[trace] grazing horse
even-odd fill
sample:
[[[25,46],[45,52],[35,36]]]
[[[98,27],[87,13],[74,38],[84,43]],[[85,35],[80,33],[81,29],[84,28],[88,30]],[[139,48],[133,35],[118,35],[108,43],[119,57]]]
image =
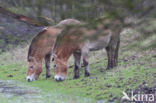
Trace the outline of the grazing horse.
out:
[[[89,51],[94,51],[99,50],[105,48],[107,53],[108,60],[107,69],[110,69],[117,65],[118,53],[119,46],[120,42],[120,33],[122,29],[122,22],[119,20],[109,18],[105,18],[101,20],[97,20],[97,22],[93,23],[90,25],[85,24],[78,26],[69,27],[67,26],[61,33],[57,38],[57,40],[53,49],[53,53],[54,53],[53,57],[54,67],[54,78],[56,81],[60,81],[64,80],[67,76],[67,62],[70,56],[73,54],[74,58],[74,65],[75,63],[74,70],[74,78],[79,78],[80,74],[80,65],[81,57],[82,57],[85,70],[85,75],[87,78],[90,74],[89,69],[88,55]],[[91,25],[94,24],[93,26]]]
[[[79,24],[80,22],[80,21],[73,19],[68,19],[64,20],[59,23],[55,26],[49,27],[44,29],[38,34],[34,37],[29,47],[27,59],[28,61],[28,65],[26,80],[29,81],[37,80],[39,76],[42,71],[42,63],[43,57],[45,60],[46,74],[46,78],[49,78],[51,76],[50,71],[50,60],[51,52],[55,43],[57,35],[62,31],[65,26],[73,24]]]

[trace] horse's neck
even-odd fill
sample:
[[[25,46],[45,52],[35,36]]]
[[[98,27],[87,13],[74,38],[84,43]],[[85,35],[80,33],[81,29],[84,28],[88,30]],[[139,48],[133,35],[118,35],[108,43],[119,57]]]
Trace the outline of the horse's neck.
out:
[[[62,60],[67,61],[72,54],[76,49],[74,46],[65,45],[63,46],[58,48],[57,53],[56,54],[58,58]]]
[[[42,62],[42,61],[44,57],[44,55],[43,54],[33,53],[34,54],[30,56],[34,57],[37,62]]]

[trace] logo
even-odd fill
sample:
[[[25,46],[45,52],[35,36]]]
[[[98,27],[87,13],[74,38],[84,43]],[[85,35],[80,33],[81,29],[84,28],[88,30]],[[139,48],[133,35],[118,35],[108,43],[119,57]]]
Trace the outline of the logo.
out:
[[[156,98],[156,93],[154,94],[141,94],[139,91],[136,95],[136,93],[134,94],[132,90],[131,92],[127,94],[126,92],[123,92],[124,97],[123,95],[122,100],[134,101],[132,102],[136,101],[147,102],[152,102],[156,100],[155,96]]]

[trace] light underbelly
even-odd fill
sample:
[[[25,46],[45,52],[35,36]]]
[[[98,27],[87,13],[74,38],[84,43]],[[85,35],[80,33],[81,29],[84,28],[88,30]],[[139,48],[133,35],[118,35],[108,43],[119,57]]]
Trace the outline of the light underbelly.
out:
[[[110,34],[102,38],[96,39],[98,40],[90,41],[88,43],[88,47],[90,51],[94,51],[102,49],[106,47],[107,47],[110,42],[112,34],[110,32]]]
[[[106,47],[107,47],[108,43],[107,43],[104,41],[96,41],[98,42],[93,42],[89,44],[89,50],[92,51],[100,50]]]

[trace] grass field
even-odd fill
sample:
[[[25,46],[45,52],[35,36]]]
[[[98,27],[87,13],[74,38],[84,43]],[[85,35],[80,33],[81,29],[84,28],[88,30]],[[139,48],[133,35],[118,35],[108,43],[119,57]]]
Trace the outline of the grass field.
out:
[[[81,75],[79,79],[73,79],[73,59],[71,58],[69,62],[68,77],[65,81],[61,82],[57,82],[52,78],[45,80],[45,68],[43,64],[43,72],[40,76],[39,80],[29,83],[25,80],[27,65],[26,58],[27,52],[28,47],[22,48],[17,48],[13,50],[6,52],[0,55],[0,97],[1,103],[44,103],[42,102],[49,103],[96,103],[94,102],[101,103],[106,103],[110,102],[115,103],[119,103],[123,95],[122,92],[127,92],[134,91],[141,86],[149,88],[154,88],[156,85],[156,52],[155,48],[150,47],[152,48],[142,49],[140,45],[146,41],[139,41],[130,34],[134,34],[130,30],[126,30],[121,36],[121,45],[119,53],[119,60],[118,67],[114,68],[111,70],[106,70],[107,59],[106,54],[104,50],[99,51],[90,53],[90,65],[91,77],[84,77],[84,67],[81,68]],[[52,67],[50,72],[53,72]],[[6,86],[8,88],[8,92],[7,90]]]

